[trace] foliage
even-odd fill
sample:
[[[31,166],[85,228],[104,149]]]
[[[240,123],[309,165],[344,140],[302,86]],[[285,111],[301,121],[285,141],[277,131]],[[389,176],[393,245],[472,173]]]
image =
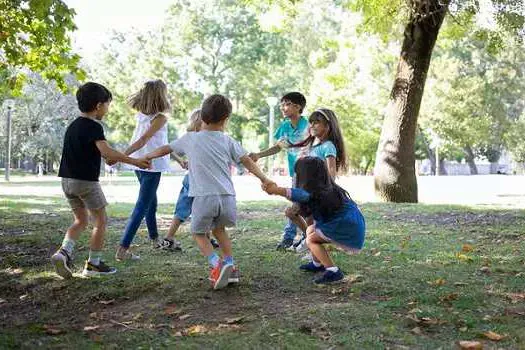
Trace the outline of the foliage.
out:
[[[70,52],[71,48],[68,34],[76,28],[73,21],[74,11],[66,6],[62,0],[20,0],[16,1],[8,0],[0,0],[0,74],[9,76],[6,80],[2,80],[1,86],[6,86],[14,93],[20,93],[24,80],[24,74],[21,68],[27,68],[35,72],[40,72],[46,80],[55,80],[60,89],[64,90],[68,87],[64,78],[68,74],[75,73],[79,79],[83,77],[83,72],[77,68],[80,57]]]

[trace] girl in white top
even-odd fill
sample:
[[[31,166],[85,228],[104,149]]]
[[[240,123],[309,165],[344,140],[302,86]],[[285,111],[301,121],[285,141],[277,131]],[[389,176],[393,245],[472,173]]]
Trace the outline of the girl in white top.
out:
[[[167,118],[164,113],[168,111],[170,107],[166,84],[161,80],[154,80],[146,82],[138,92],[129,97],[128,102],[131,107],[138,111],[136,118],[136,125],[130,145],[123,153],[136,157],[140,157],[168,143],[167,134]],[[128,221],[121,240],[120,245],[116,253],[116,260],[133,259],[140,258],[128,250],[135,235],[143,219],[145,218],[149,236],[153,243],[157,246],[158,234],[156,219],[157,201],[156,192],[160,181],[161,173],[170,170],[169,161],[169,154],[152,161],[150,169],[143,170],[136,168],[135,172],[140,184],[139,194],[134,208]]]

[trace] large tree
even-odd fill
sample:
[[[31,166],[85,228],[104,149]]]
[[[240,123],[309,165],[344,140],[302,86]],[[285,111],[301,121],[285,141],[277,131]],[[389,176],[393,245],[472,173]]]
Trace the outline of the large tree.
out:
[[[68,74],[75,73],[78,77],[82,77],[82,71],[77,68],[79,56],[71,53],[70,39],[67,34],[76,29],[73,19],[75,11],[71,9],[60,0],[0,0],[0,74],[2,78],[0,85],[0,91],[15,93],[20,92],[25,78],[22,68],[27,68],[34,72],[40,72],[45,79],[55,80],[61,89],[65,89],[67,85],[63,78]]]

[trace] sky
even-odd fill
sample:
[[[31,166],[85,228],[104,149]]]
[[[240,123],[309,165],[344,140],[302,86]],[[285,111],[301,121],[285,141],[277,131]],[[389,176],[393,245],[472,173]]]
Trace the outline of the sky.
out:
[[[141,30],[146,30],[153,29],[161,24],[164,18],[166,12],[172,0],[151,0],[147,1],[137,0],[64,0],[65,3],[76,11],[75,22],[78,28],[72,35],[72,42],[74,50],[82,56],[86,58],[90,57],[100,49],[105,39],[110,35],[113,30],[123,31],[134,28]]]

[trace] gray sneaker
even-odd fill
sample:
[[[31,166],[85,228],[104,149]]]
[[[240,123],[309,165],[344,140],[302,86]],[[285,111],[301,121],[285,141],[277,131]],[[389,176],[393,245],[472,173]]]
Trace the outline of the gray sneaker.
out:
[[[73,274],[73,267],[72,260],[68,253],[64,249],[60,248],[57,252],[55,252],[51,258],[53,264],[58,275],[66,279],[72,278]]]
[[[240,279],[240,275],[239,270],[236,266],[233,266],[232,270],[229,277],[228,282],[230,284],[235,283],[239,283]]]

